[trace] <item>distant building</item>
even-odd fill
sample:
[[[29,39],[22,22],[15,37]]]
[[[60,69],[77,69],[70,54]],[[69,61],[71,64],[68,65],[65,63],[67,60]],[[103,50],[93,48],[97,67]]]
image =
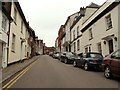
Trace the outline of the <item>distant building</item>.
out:
[[[63,43],[62,45],[63,39],[62,41],[63,37],[65,37],[64,25],[61,25],[59,30],[58,33],[58,51],[61,51],[59,52],[63,51]]]
[[[120,48],[120,32],[119,34],[120,29],[119,24],[120,18],[119,13],[120,15],[120,1],[117,1],[117,0],[113,2],[105,2],[104,4],[99,7],[99,6],[92,3],[88,6],[85,9],[85,16],[80,18],[76,23],[77,24],[73,25],[71,29],[72,33],[71,37],[72,39],[71,43],[72,49],[72,51],[78,53],[78,54],[82,52],[99,52],[103,54],[103,56],[107,55],[111,53],[119,48]],[[80,33],[78,38],[77,36],[77,28],[79,26],[79,31]],[[75,33],[74,35],[74,31],[75,29]]]
[[[44,52],[45,50],[44,54],[49,54],[50,52],[54,52],[55,51],[55,47],[46,47],[45,45]]]
[[[58,36],[55,41],[55,47],[56,51],[59,51],[58,44]]]

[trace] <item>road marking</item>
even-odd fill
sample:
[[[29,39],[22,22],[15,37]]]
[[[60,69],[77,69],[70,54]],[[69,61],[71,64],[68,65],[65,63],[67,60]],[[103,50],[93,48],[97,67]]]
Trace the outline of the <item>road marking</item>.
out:
[[[17,78],[9,85],[6,87],[9,88],[21,78],[30,68],[27,69]]]
[[[1,90],[9,87],[10,88],[19,78],[20,80],[20,76],[21,78],[32,66],[36,63],[34,62],[28,66],[23,70],[15,77],[5,85],[0,89]]]

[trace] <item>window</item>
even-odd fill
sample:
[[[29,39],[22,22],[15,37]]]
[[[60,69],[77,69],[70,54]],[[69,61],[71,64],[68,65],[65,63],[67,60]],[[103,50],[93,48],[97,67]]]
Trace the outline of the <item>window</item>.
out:
[[[74,53],[76,50],[76,42],[74,42]]]
[[[101,53],[102,53],[101,44],[101,42],[97,44],[98,48],[98,52]]]
[[[23,21],[21,21],[21,33],[23,33]]]
[[[3,30],[7,31],[6,30],[7,24],[7,19],[4,14],[3,16],[2,14],[2,26]]]
[[[111,18],[111,14],[110,14],[106,17],[105,18],[106,20],[107,30],[111,28],[112,28],[112,23]]]
[[[92,28],[90,28],[89,31],[89,40],[93,39]]]
[[[91,52],[91,47],[89,45],[89,52]]]
[[[79,25],[77,28],[77,38],[79,35]]]
[[[88,47],[85,47],[85,53],[89,52],[88,51]]]
[[[75,39],[75,29],[73,32],[73,39]]]
[[[15,52],[15,37],[16,37],[13,33],[12,38],[12,51]]]
[[[15,23],[16,21],[17,15],[17,11],[14,7],[14,18],[13,16]]]
[[[26,58],[27,50],[27,46],[25,44],[25,56]]]
[[[80,48],[80,44],[78,43],[80,43],[78,39],[77,44],[77,48],[78,52]]]

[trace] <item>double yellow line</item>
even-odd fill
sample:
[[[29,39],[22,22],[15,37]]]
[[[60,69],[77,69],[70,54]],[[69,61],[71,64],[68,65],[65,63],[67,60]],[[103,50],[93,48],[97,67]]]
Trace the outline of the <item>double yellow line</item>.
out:
[[[0,89],[1,90],[3,90],[9,88],[15,83],[18,81],[16,80],[18,80],[30,69],[33,65],[33,63],[34,65],[36,61],[34,62],[28,66],[23,70],[16,76],[10,81]]]

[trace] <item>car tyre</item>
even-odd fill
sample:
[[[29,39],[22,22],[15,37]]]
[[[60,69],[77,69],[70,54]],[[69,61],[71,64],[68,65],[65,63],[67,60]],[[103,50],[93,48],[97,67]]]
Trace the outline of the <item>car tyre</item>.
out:
[[[75,67],[77,67],[77,64],[75,60],[73,63],[74,68]]]
[[[109,66],[106,66],[104,72],[104,76],[108,79],[112,78],[112,75],[111,70]]]
[[[84,70],[87,71],[89,70],[89,67],[87,62],[85,62],[84,66]]]

